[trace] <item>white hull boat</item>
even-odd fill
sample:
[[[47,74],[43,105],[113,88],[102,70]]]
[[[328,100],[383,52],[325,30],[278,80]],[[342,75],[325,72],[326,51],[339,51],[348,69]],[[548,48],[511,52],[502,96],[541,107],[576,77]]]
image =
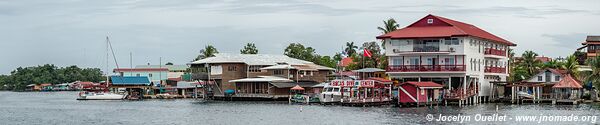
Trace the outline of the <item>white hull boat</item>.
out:
[[[323,92],[318,96],[321,103],[336,103],[341,102],[342,96],[341,88],[340,87],[326,86],[328,87],[324,87]],[[349,93],[344,93],[345,95],[343,96],[348,96]]]
[[[105,92],[98,92],[100,93],[92,92],[82,92],[77,99],[78,100],[121,100],[125,98],[127,96],[120,94],[111,93]]]
[[[519,91],[517,94],[519,97],[531,99],[533,98],[533,95],[526,93],[528,92]]]

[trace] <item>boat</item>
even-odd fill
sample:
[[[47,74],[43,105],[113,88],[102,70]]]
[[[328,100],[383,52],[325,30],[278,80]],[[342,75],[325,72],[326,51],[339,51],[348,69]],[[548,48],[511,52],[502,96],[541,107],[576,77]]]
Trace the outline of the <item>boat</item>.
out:
[[[319,97],[319,101],[322,103],[337,103],[341,102],[342,96],[341,87],[337,86],[325,86],[322,93],[320,93]],[[345,92],[346,97],[350,93],[347,93],[348,89],[347,88],[343,90],[347,91]]]
[[[121,94],[117,94],[109,92],[81,92],[78,97],[77,100],[121,100],[125,98],[126,96]]]
[[[517,94],[519,97],[531,99],[535,96],[532,95],[527,93],[528,92],[519,91]]]
[[[108,91],[109,85],[109,78],[108,71],[110,71],[108,67],[109,54],[108,51],[109,47],[113,54],[113,58],[114,56],[114,52],[110,43],[108,36],[106,38],[106,53],[106,70],[105,74],[106,78],[105,85],[107,86],[100,87],[105,89],[85,91],[79,93],[77,100],[120,100],[125,99],[126,95],[122,94],[119,94]],[[116,57],[115,59],[115,64],[116,62]],[[118,65],[117,63],[117,67],[118,69]]]

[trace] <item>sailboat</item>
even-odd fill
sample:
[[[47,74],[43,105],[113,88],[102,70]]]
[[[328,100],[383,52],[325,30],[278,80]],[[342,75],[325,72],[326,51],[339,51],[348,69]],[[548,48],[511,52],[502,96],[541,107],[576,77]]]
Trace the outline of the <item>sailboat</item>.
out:
[[[108,90],[109,86],[109,76],[108,72],[109,70],[108,66],[109,62],[109,56],[108,49],[110,48],[111,51],[114,58],[114,51],[112,50],[112,46],[110,43],[109,37],[107,35],[106,40],[107,47],[106,50],[106,70],[105,74],[106,78],[105,84],[106,89],[103,90],[105,91],[92,91],[80,92],[78,97],[77,100],[121,100],[125,98],[127,96],[123,94],[121,94],[113,93]],[[115,59],[115,64],[116,62],[116,57]],[[117,63],[117,67],[118,69],[118,65]]]

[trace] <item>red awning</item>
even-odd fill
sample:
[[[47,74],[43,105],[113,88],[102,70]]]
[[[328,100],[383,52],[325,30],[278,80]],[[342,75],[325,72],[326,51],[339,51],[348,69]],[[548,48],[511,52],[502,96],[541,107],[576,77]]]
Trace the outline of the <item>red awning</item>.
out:
[[[392,81],[387,79],[376,77],[367,78],[370,80],[374,80],[380,82],[386,83],[390,82],[391,84]]]
[[[565,75],[565,77],[558,82],[558,83],[553,86],[553,88],[574,88],[579,89],[583,88],[580,83],[580,82],[576,80],[570,75]]]
[[[293,90],[306,90],[298,85],[295,86],[290,89]]]
[[[440,88],[444,86],[433,82],[428,81],[426,82],[418,82],[408,81],[410,82],[406,82],[402,84],[408,84],[418,87],[425,87],[436,88]]]

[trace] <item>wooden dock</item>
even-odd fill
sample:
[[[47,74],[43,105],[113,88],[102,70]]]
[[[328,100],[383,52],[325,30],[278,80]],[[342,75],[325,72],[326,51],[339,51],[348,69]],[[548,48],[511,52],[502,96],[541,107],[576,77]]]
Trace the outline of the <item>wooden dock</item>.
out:
[[[391,98],[354,98],[344,98],[346,99],[342,99],[340,103],[341,105],[350,106],[373,106],[386,105],[390,104],[391,100]]]

